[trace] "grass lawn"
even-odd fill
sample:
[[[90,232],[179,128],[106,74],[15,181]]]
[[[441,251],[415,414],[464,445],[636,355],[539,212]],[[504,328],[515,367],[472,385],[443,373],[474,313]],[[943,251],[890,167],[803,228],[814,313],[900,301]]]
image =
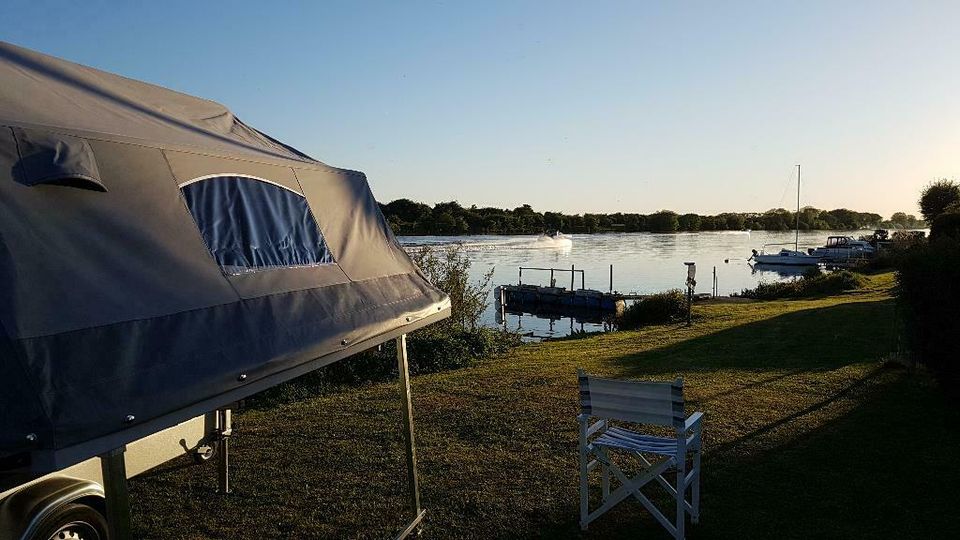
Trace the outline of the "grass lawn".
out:
[[[958,538],[960,426],[957,409],[924,373],[884,365],[882,359],[897,347],[891,274],[873,276],[866,290],[820,299],[699,305],[693,327],[673,325],[526,346],[472,368],[413,378],[413,390],[423,502],[428,511],[423,538],[578,537],[577,446],[577,366],[595,374],[653,380],[684,378],[689,411],[706,412],[701,522],[687,528],[689,538]],[[233,442],[234,495],[217,495],[215,466],[189,466],[187,458],[172,462],[130,482],[136,533],[141,538],[390,538],[408,520],[398,385],[378,384],[343,390],[266,410],[248,410],[236,416],[237,435]],[[668,538],[664,530],[634,501],[626,501],[597,521],[583,536],[597,538]]]

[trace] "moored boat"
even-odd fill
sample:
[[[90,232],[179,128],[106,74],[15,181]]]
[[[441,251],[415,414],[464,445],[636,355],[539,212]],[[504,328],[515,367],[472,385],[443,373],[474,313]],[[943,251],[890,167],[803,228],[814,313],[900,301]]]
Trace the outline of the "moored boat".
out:
[[[797,250],[791,250],[783,248],[777,254],[768,254],[754,250],[752,255],[749,259],[759,264],[772,265],[805,266],[814,266],[820,263],[820,257]]]
[[[805,253],[799,250],[799,237],[800,195],[800,184],[801,178],[800,165],[797,165],[797,206],[794,249],[790,250],[783,247],[777,254],[766,254],[762,249],[759,253],[756,249],[752,250],[752,255],[749,259],[759,264],[772,265],[797,266],[814,266],[819,264],[821,258],[811,253]],[[779,244],[766,244],[764,248],[774,245]]]
[[[850,236],[829,236],[826,245],[815,249],[811,250],[811,255],[816,256],[825,261],[838,262],[848,261],[854,259],[862,259],[871,257],[875,254],[876,248],[867,241],[863,240],[857,240]]]

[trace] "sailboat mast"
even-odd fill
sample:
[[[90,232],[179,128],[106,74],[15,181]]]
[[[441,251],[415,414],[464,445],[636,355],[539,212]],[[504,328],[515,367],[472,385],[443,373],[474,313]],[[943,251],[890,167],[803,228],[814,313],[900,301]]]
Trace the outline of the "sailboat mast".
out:
[[[799,243],[799,235],[800,213],[800,189],[801,175],[800,166],[798,163],[797,168],[797,208],[796,219],[795,242],[795,251],[799,251],[798,245]]]

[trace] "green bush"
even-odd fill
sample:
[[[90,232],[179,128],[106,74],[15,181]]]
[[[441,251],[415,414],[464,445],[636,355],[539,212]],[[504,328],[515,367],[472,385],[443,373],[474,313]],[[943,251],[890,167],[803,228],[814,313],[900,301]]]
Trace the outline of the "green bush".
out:
[[[930,239],[947,238],[951,238],[955,241],[960,240],[960,213],[945,213],[934,219],[931,225]]]
[[[647,325],[668,323],[683,319],[686,313],[686,298],[683,292],[675,289],[665,292],[654,294],[630,305],[624,311],[617,319],[617,327],[621,329],[634,329]]]
[[[919,362],[925,365],[955,388],[960,380],[960,316],[957,311],[960,301],[960,241],[950,237],[942,237],[913,247],[900,258],[896,275],[898,309],[904,324],[906,344]]]
[[[799,298],[837,294],[842,292],[860,289],[866,284],[867,280],[863,275],[845,270],[827,273],[823,273],[817,268],[812,268],[804,273],[801,278],[784,282],[760,282],[755,289],[744,289],[739,296],[747,298],[766,300],[793,298]]]

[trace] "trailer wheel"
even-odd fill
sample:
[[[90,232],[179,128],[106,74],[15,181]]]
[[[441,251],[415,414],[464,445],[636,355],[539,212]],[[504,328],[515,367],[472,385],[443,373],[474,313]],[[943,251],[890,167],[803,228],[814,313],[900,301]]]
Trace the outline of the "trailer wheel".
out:
[[[44,518],[31,540],[108,540],[108,530],[106,521],[102,514],[95,509],[85,504],[70,503],[62,506]]]

